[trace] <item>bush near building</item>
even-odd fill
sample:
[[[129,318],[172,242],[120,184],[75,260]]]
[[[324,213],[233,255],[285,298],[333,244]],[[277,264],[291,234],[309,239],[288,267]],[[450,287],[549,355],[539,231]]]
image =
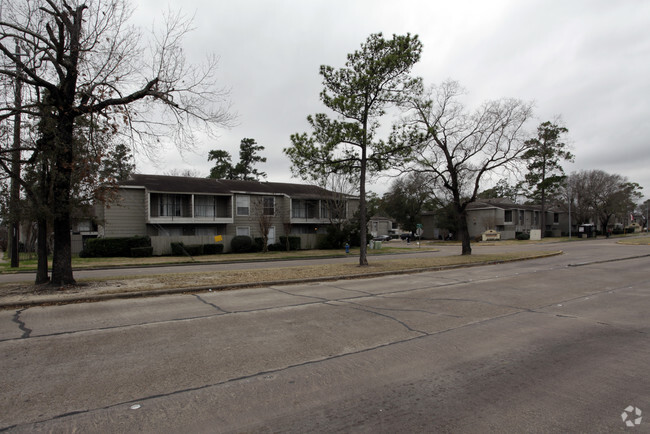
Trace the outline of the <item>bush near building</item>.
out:
[[[84,248],[79,255],[81,257],[133,257],[132,249],[151,247],[151,239],[147,236],[135,236],[133,237],[105,238],[98,238],[88,239]],[[137,250],[136,254],[142,254],[143,252]]]

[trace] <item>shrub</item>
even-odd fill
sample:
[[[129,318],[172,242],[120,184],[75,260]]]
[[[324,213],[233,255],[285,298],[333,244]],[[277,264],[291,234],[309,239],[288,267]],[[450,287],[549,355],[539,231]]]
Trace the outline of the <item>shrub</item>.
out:
[[[231,248],[234,253],[243,253],[250,252],[253,247],[253,243],[252,239],[248,236],[235,236],[231,242]]]
[[[332,249],[342,249],[347,242],[352,246],[358,246],[360,242],[354,240],[354,233],[347,227],[340,229],[333,225],[327,227],[327,235],[322,235],[318,237],[318,248],[323,250]]]
[[[131,256],[134,257],[151,257],[153,254],[153,247],[133,247],[135,248],[131,248]]]
[[[224,245],[222,244],[204,244],[203,247],[203,253],[207,255],[218,254],[223,252],[224,250]]]
[[[203,255],[204,251],[203,250],[203,246],[202,244],[199,244],[195,245],[183,245],[184,248],[188,256],[198,256]]]
[[[263,239],[260,237],[256,237],[253,241],[252,251],[254,251],[259,252],[264,250],[263,247]]]
[[[298,236],[291,236],[287,237],[285,236],[281,236],[280,239],[280,243],[282,247],[282,250],[287,250],[286,245],[287,247],[287,239],[289,243],[290,250],[300,250],[301,246],[301,238]]]
[[[151,239],[147,236],[136,236],[132,237],[110,238],[98,238],[88,239],[86,242],[86,246],[80,254],[81,257],[131,257],[131,248],[147,247],[151,247]]]
[[[530,234],[528,233],[517,233],[516,235],[516,239],[519,240],[529,240],[530,238]]]
[[[172,242],[171,244],[170,242],[172,256],[187,256],[188,254],[183,243],[181,242]]]
[[[284,244],[277,242],[279,243],[276,243],[268,245],[268,250],[271,251],[285,251],[286,249],[285,245],[282,245]]]

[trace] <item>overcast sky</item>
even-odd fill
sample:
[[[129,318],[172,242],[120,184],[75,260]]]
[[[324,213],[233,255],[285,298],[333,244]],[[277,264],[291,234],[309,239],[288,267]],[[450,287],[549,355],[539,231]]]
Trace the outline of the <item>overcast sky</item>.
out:
[[[180,154],[171,147],[158,167],[139,157],[136,169],[142,173],[162,173],[171,169],[197,169],[204,177],[209,173],[208,150],[225,149],[237,162],[240,139],[250,137],[266,148],[263,154],[269,160],[258,168],[268,173],[267,181],[290,182],[290,162],[282,153],[292,133],[309,131],[305,116],[326,111],[318,96],[322,88],[319,65],[343,66],[347,55],[360,47],[370,33],[383,32],[388,38],[393,34],[417,34],[423,44],[422,59],[412,71],[429,85],[453,78],[469,91],[464,102],[473,109],[485,100],[512,97],[535,102],[535,118],[528,127],[533,135],[538,124],[560,115],[570,134],[565,138],[575,156],[575,164],[565,163],[565,170],[599,169],[622,175],[644,187],[643,194],[650,198],[650,2],[638,0],[473,0],[437,1],[329,0],[258,1],[172,0],[168,5],[193,16],[196,29],[187,40],[188,57],[195,61],[210,53],[220,55],[219,76],[221,83],[232,90],[230,96],[238,125],[223,132],[217,141],[206,140],[192,153]],[[168,6],[157,0],[135,0],[137,21],[148,23],[159,19]],[[383,194],[387,182],[379,182],[368,189]]]

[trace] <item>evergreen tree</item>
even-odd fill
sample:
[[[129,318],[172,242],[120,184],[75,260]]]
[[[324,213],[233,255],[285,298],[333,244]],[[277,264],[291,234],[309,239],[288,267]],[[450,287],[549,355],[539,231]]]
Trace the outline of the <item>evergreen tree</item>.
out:
[[[525,184],[528,188],[528,197],[541,205],[541,228],[543,237],[546,229],[545,215],[546,211],[546,204],[556,195],[566,179],[561,163],[562,160],[573,161],[574,157],[566,148],[566,144],[560,141],[561,135],[568,133],[568,129],[547,121],[541,124],[537,130],[537,137],[525,141],[529,148],[523,156],[527,163],[528,172],[525,176]]]
[[[248,138],[243,138],[240,143],[239,162],[235,165],[232,164],[232,157],[226,150],[213,150],[208,153],[208,161],[215,161],[215,165],[211,169],[209,178],[218,179],[235,179],[253,181],[259,181],[259,178],[266,178],[266,173],[257,170],[254,166],[259,163],[264,163],[267,161],[266,157],[262,157],[256,153],[265,150],[264,146],[258,145],[254,139]]]
[[[360,203],[359,211],[360,231],[360,248],[359,265],[368,265],[366,248],[367,230],[366,177],[385,169],[390,158],[405,157],[411,149],[401,144],[388,143],[376,137],[380,124],[380,120],[388,107],[401,104],[420,82],[409,75],[410,69],[420,60],[421,44],[417,36],[403,36],[395,35],[388,41],[381,33],[370,35],[359,51],[348,54],[345,67],[338,69],[324,65],[320,68],[324,88],[320,95],[322,103],[336,114],[335,118],[322,113],[307,118],[312,130],[311,134],[304,133],[291,135],[292,145],[284,150],[291,160],[293,173],[305,179],[319,180],[331,173],[338,173],[358,179]]]

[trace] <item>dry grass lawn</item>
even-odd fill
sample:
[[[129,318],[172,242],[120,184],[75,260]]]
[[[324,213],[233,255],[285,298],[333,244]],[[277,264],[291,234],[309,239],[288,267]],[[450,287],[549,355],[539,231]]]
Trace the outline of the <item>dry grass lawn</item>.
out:
[[[91,299],[96,296],[110,297],[131,294],[154,294],[164,291],[180,292],[184,291],[221,290],[228,290],[240,287],[307,281],[311,279],[324,279],[357,278],[376,275],[415,272],[457,266],[467,266],[530,259],[559,254],[562,251],[534,251],[485,255],[477,254],[466,256],[457,255],[440,257],[392,259],[383,260],[379,257],[370,258],[371,265],[362,268],[356,264],[337,264],[298,266],[291,266],[291,261],[284,267],[205,272],[181,273],[151,275],[144,277],[126,275],[108,280],[90,279],[79,279],[78,284],[64,287],[39,286],[27,284],[0,284],[0,303],[11,306],[34,302],[57,303],[64,303],[78,300]]]
[[[469,256],[454,256],[382,260],[378,258],[371,258],[369,267],[361,267],[356,264],[336,264],[301,266],[294,266],[226,271],[162,274],[144,277],[126,276],[104,282],[98,293],[116,293],[128,291],[143,291],[168,288],[217,288],[229,285],[265,284],[269,282],[300,281],[318,278],[346,278],[361,277],[376,274],[410,272],[435,269],[445,267],[530,259],[562,253],[557,251],[539,251],[535,252],[522,252],[486,255],[477,254]],[[91,280],[82,280],[78,283],[86,283],[92,285],[99,283]]]

